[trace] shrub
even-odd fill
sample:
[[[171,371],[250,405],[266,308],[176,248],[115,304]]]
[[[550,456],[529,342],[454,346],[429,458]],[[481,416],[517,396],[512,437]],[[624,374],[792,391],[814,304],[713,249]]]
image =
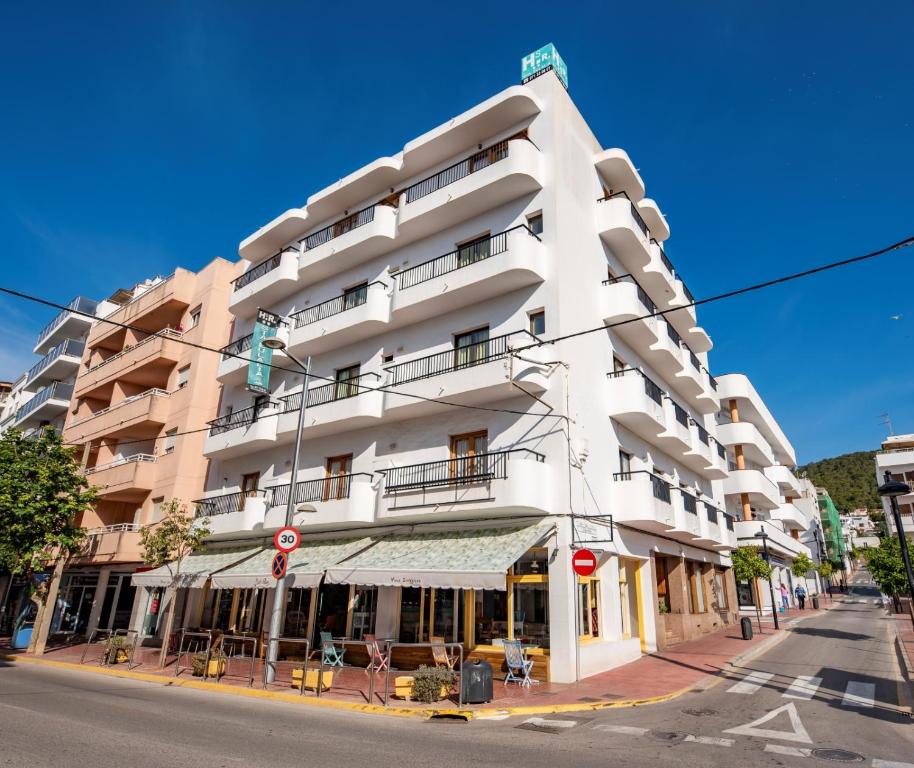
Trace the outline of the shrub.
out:
[[[442,689],[448,689],[456,682],[456,675],[449,669],[442,667],[432,667],[423,665],[414,673],[413,690],[413,698],[419,702],[432,703],[439,701],[442,697]]]

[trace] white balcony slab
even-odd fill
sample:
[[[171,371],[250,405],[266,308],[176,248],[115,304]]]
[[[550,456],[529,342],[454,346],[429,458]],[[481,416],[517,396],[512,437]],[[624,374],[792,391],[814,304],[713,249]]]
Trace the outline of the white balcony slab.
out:
[[[611,513],[615,522],[624,523],[645,531],[664,534],[674,528],[676,523],[671,496],[676,491],[670,491],[669,500],[659,498],[655,495],[650,473],[645,472],[633,472],[622,476],[628,479],[616,479],[620,476],[614,477],[612,489],[612,506]]]
[[[761,520],[735,521],[735,539],[754,537],[762,531],[769,537],[767,543],[770,551],[780,557],[790,559],[801,553],[811,557],[811,550],[799,540],[794,539],[788,534],[779,529],[777,525]],[[743,546],[752,542],[740,541],[739,545]]]
[[[613,331],[635,348],[640,349],[650,346],[658,340],[662,321],[655,317],[644,317],[653,311],[645,302],[646,294],[631,280],[619,280],[603,283],[600,294],[603,320],[606,325],[611,327]]]
[[[725,495],[738,497],[744,494],[748,495],[750,503],[753,507],[768,510],[776,509],[782,502],[777,486],[770,481],[761,471],[753,469],[731,470],[728,475],[723,481],[723,491]]]
[[[773,482],[777,484],[782,494],[786,497],[796,498],[802,495],[801,483],[788,466],[777,464],[773,464],[764,468],[765,475]]]
[[[728,422],[719,424],[717,428],[717,436],[719,441],[729,448],[734,448],[738,445],[742,446],[743,456],[753,464],[765,467],[774,464],[773,454],[765,438],[753,423],[746,421],[741,421],[736,423]]]
[[[623,196],[597,201],[595,209],[596,229],[600,237],[631,274],[637,275],[647,266],[651,258],[649,234],[639,226],[639,222],[635,217],[637,213],[632,202]]]
[[[236,290],[233,284],[229,300],[229,310],[236,316],[247,318],[253,317],[258,307],[268,307],[295,291],[298,279],[299,256],[297,247],[284,250],[278,257],[276,267],[245,284]],[[257,264],[250,267],[255,269]]]
[[[302,434],[304,439],[312,439],[330,434],[370,427],[378,423],[384,414],[385,392],[376,390],[362,389],[355,395],[327,401],[317,405],[310,404],[306,410]],[[279,443],[289,443],[294,441],[297,428],[298,409],[279,414],[276,437]],[[366,387],[381,386],[381,380],[364,374],[359,380]]]
[[[238,426],[215,435],[208,432],[204,442],[204,455],[214,457],[229,458],[260,450],[276,444],[279,408],[278,406],[264,409],[255,421]]]
[[[625,191],[634,202],[640,201],[644,197],[645,185],[639,173],[625,150],[618,148],[611,148],[598,153],[594,158],[594,164],[605,186],[612,192]]]
[[[641,215],[648,227],[653,238],[662,243],[670,237],[670,230],[665,218],[661,212],[656,202],[650,198],[645,198],[637,202],[637,206]]]
[[[607,410],[610,417],[652,444],[658,444],[660,435],[666,431],[666,421],[662,397],[656,385],[637,372],[628,371],[621,375],[611,375],[607,377]],[[649,390],[653,392],[654,396],[649,395]]]

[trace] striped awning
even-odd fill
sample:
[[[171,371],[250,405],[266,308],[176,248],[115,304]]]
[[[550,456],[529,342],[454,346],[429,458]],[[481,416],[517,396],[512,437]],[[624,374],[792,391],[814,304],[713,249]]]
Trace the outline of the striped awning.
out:
[[[170,563],[152,570],[133,574],[132,585],[139,587],[159,587],[202,588],[213,573],[241,562],[260,552],[262,547],[258,546],[233,547],[221,549],[207,549],[186,556],[176,563]]]

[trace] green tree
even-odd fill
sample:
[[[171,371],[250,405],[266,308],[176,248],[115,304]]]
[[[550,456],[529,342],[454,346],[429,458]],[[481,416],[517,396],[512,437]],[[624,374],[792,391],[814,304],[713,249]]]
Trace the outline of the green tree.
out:
[[[171,573],[170,595],[169,604],[160,656],[160,668],[165,666],[174,619],[177,590],[180,585],[180,571],[182,558],[202,548],[209,530],[206,524],[196,521],[188,515],[185,506],[175,498],[163,505],[163,517],[159,522],[143,527],[140,532],[144,563],[154,567],[168,567]]]
[[[834,572],[834,568],[831,562],[827,561],[823,561],[818,565],[816,569],[822,579],[828,582]]]
[[[46,581],[37,586],[35,577],[55,560],[62,564],[71,553],[78,551],[84,539],[85,531],[76,524],[76,520],[96,499],[95,489],[89,486],[81,472],[75,449],[64,446],[59,435],[54,429],[44,428],[38,437],[25,437],[18,430],[10,429],[0,437],[0,565],[14,574],[25,576],[32,585],[31,597],[37,608],[32,647],[39,636],[45,614],[48,590]]]
[[[882,509],[881,499],[878,495],[874,464],[875,451],[861,451],[820,460],[798,468],[798,475],[806,475],[815,485],[827,488],[832,499],[839,510],[846,512],[856,508]]]
[[[799,553],[794,559],[790,567],[793,575],[798,578],[804,578],[809,571],[814,569],[815,565],[808,555],[804,553]]]
[[[867,549],[865,555],[869,572],[884,594],[888,595],[892,598],[897,610],[899,605],[897,597],[908,593],[908,586],[901,552],[900,543],[895,536],[882,539],[878,547]]]
[[[772,570],[770,565],[762,556],[759,548],[752,546],[742,546],[732,551],[731,555],[734,577],[737,582],[747,582],[756,589],[756,611],[759,628],[761,632],[760,592],[755,584],[756,579],[770,579]]]

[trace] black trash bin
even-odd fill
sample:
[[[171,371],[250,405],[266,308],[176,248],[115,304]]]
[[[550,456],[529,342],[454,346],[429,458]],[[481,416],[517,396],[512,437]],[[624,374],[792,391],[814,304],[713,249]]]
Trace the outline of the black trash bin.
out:
[[[817,595],[813,595],[811,599],[813,609],[819,609],[819,600]]]
[[[753,631],[751,621],[751,619],[747,617],[743,617],[740,622],[741,624],[742,638],[745,640],[751,640],[753,637]]]
[[[493,673],[491,664],[483,660],[472,660],[464,662],[461,677],[462,697],[464,703],[473,704],[486,703],[493,700]]]

